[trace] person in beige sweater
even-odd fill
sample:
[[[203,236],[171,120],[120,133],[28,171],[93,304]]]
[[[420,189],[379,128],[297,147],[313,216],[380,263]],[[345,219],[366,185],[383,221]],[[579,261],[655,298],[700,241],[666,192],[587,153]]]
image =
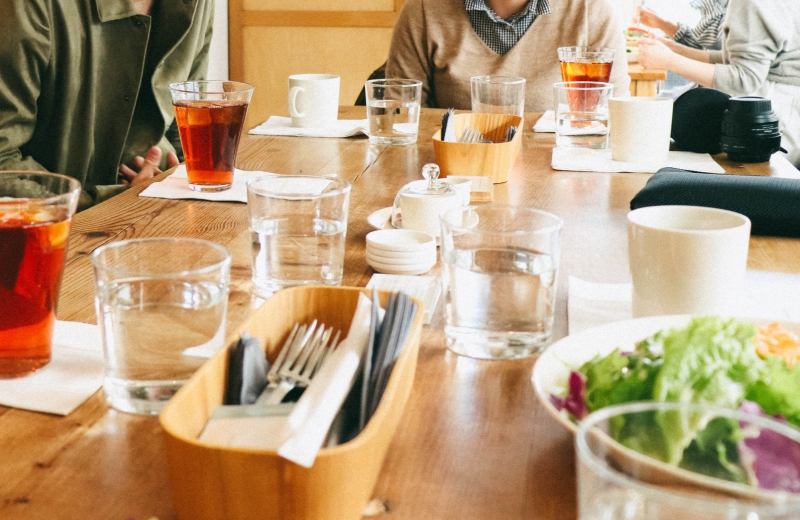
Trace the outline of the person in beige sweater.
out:
[[[471,109],[470,77],[480,75],[518,76],[527,79],[525,109],[531,113],[554,109],[553,84],[562,80],[556,48],[566,46],[593,46],[615,48],[615,58],[610,79],[618,96],[628,96],[627,58],[622,28],[607,0],[506,0],[485,0],[486,14],[499,24],[507,23],[509,32],[514,32],[510,23],[523,16],[531,16],[533,20],[509,47],[490,47],[491,40],[478,35],[466,8],[476,0],[408,0],[404,5],[395,26],[386,69],[386,77],[416,79],[423,81],[422,105],[427,107]]]

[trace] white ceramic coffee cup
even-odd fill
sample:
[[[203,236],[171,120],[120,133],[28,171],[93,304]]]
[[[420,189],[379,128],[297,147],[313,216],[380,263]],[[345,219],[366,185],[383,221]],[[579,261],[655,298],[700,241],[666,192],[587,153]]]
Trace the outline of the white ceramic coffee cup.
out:
[[[673,103],[671,98],[649,97],[616,97],[609,100],[610,143],[613,160],[626,162],[663,164],[666,160],[669,151]]]
[[[292,127],[306,127],[321,126],[336,121],[338,116],[340,80],[339,76],[327,74],[301,74],[289,76],[288,108],[292,121]]]
[[[676,314],[728,314],[733,307],[745,275],[751,223],[744,215],[721,209],[693,206],[653,206],[633,210],[628,215],[628,241],[630,268],[633,282],[632,301],[634,317]]]

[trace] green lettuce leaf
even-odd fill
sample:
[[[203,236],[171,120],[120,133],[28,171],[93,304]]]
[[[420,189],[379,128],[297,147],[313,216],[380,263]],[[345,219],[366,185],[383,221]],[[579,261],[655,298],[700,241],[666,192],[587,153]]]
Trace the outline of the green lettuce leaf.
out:
[[[782,415],[791,424],[800,427],[800,364],[790,369],[783,360],[777,357],[769,356],[765,363],[765,370],[760,379],[750,386],[747,393],[747,400],[757,402],[767,415]]]
[[[717,417],[708,422],[704,429],[700,431],[683,452],[679,466],[690,471],[725,480],[746,484],[748,480],[747,474],[739,462],[738,443],[742,437],[738,422],[733,419],[725,417]]]
[[[664,361],[655,381],[653,398],[658,401],[673,402],[706,403],[736,409],[744,399],[748,388],[758,380],[764,370],[764,362],[756,355],[752,340],[756,332],[755,324],[716,317],[694,318],[686,328],[671,330],[663,339]],[[684,451],[700,430],[705,429],[707,420],[699,415],[688,417],[676,412],[659,413],[657,420],[663,430],[670,449],[666,461],[677,465]]]

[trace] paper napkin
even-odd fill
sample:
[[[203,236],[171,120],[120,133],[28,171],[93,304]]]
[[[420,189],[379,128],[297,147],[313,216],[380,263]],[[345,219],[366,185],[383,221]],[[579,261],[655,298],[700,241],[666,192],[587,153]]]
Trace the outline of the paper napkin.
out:
[[[536,122],[533,127],[534,132],[545,133],[555,133],[556,127],[555,112],[552,110],[548,110]]]
[[[104,371],[104,360],[101,334],[98,326],[75,322],[56,321],[53,341],[51,362],[32,374],[18,379],[0,379],[0,404],[11,407],[60,415],[68,415],[102,386]]]
[[[666,163],[633,163],[611,160],[611,149],[595,149],[571,147],[553,147],[551,166],[556,170],[615,173],[629,172],[634,173],[656,173],[660,168],[667,167],[678,168],[698,172],[724,174],[725,170],[708,154],[670,151]]]
[[[275,116],[271,116],[267,121],[249,131],[250,135],[293,136],[316,137],[341,138],[354,136],[368,133],[368,120],[338,120],[322,127],[297,128],[291,126],[291,118]]]
[[[439,298],[441,290],[441,284],[439,278],[432,276],[398,275],[375,273],[372,276],[366,287],[370,289],[374,288],[380,290],[384,290],[393,292],[402,291],[408,295],[418,299],[423,303],[424,307],[425,318],[424,323],[429,324],[431,320]]]
[[[213,192],[202,192],[189,189],[185,164],[180,164],[173,173],[164,180],[160,182],[153,183],[140,193],[139,197],[146,197],[170,199],[191,199],[224,202],[238,202],[247,203],[246,183],[248,179],[256,176],[271,175],[277,174],[261,171],[250,171],[235,169],[231,188],[225,191]]]
[[[732,313],[732,316],[793,322],[800,322],[800,275],[765,271],[748,270],[745,279],[741,294]],[[568,309],[568,329],[571,334],[610,322],[626,320],[631,318],[631,283],[613,284],[587,282],[575,277],[569,277]]]

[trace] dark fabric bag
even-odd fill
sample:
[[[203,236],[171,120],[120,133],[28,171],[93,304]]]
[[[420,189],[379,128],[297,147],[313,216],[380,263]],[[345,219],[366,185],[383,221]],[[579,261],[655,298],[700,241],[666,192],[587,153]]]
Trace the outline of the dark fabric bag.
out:
[[[800,237],[800,179],[772,177],[709,174],[670,168],[662,168],[648,180],[647,185],[631,200],[630,209],[636,209],[642,207],[664,205],[689,205],[711,207],[729,210],[745,215],[752,221],[752,235]]]

